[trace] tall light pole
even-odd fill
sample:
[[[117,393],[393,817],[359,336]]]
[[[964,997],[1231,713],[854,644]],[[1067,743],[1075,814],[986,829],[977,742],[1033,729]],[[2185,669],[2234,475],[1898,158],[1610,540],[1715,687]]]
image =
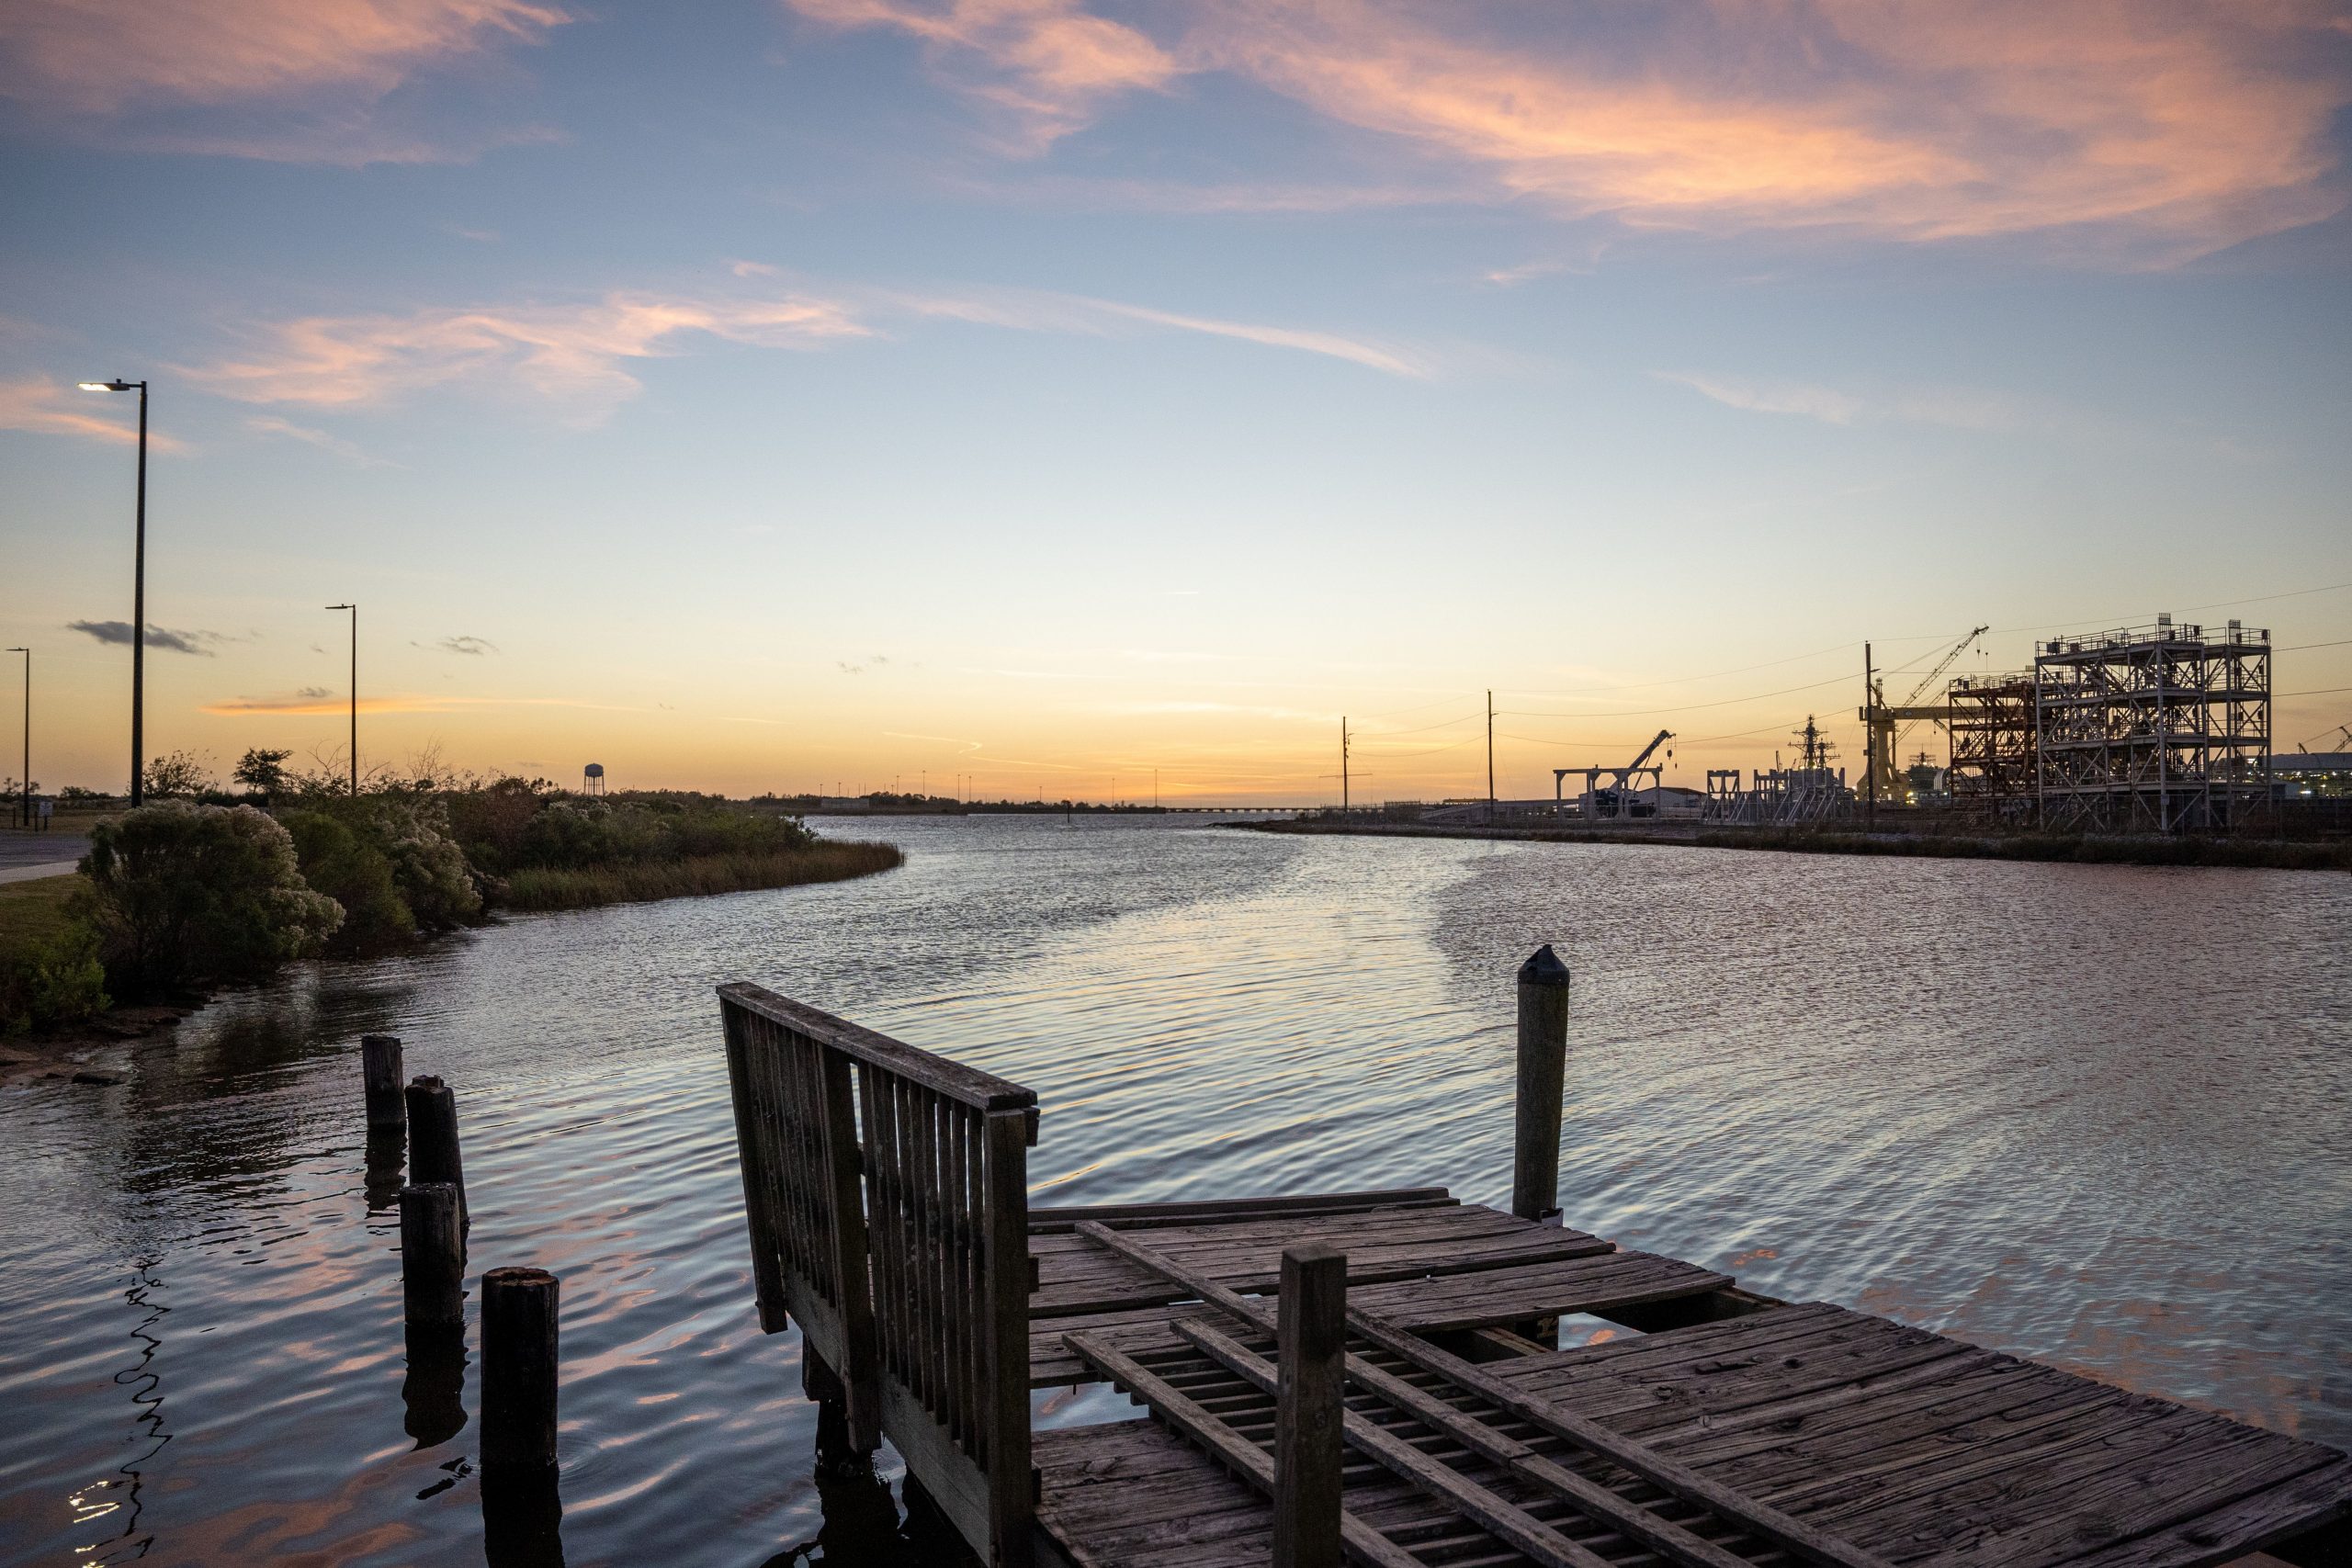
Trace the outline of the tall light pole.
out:
[[[29,705],[30,697],[29,676],[30,649],[27,646],[6,649],[24,655],[23,771],[22,779],[22,825],[28,829],[32,826],[31,795],[32,787],[29,773]]]
[[[133,639],[133,685],[131,716],[131,773],[129,801],[134,809],[143,803],[143,649],[144,509],[146,482],[149,386],[145,380],[132,382],[119,378],[109,381],[80,382],[81,390],[119,392],[136,389],[140,395],[137,474]]]
[[[357,764],[356,725],[356,603],[324,606],[328,611],[347,611],[350,615],[350,755],[351,794],[356,797],[359,792],[359,772]]]

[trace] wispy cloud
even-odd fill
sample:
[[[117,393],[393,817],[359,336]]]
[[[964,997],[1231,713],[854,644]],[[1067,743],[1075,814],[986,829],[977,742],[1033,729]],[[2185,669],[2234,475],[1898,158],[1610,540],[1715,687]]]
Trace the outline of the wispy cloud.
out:
[[[562,9],[533,0],[241,0],[228,11],[205,0],[153,0],[130,7],[101,0],[45,0],[0,9],[0,95],[32,105],[49,120],[122,144],[300,162],[420,162],[465,155],[485,137],[453,142],[444,128],[412,133],[380,124],[376,110],[388,96],[435,66],[508,44],[534,43],[571,18]],[[490,132],[487,141],[511,140],[515,132]]]
[[[498,651],[496,645],[488,639],[469,635],[457,635],[439,638],[432,646],[444,651],[460,655],[476,657]]]
[[[127,420],[117,411],[104,412],[96,395],[39,378],[0,381],[0,427],[42,434],[62,434],[127,444],[137,442],[136,416]],[[152,428],[149,434],[150,449],[168,454],[187,451],[186,444]]]
[[[459,384],[521,390],[594,423],[641,390],[635,366],[684,352],[695,338],[764,347],[806,350],[876,336],[921,321],[949,320],[1015,330],[1114,337],[1156,330],[1196,333],[1340,359],[1392,376],[1429,377],[1443,363],[1482,363],[1497,356],[1461,347],[1443,355],[1318,329],[1232,320],[1079,295],[1003,289],[959,289],[922,292],[854,288],[750,295],[616,292],[591,302],[434,308],[400,315],[314,316],[252,327],[253,347],[234,356],[179,371],[209,392],[251,402],[345,408],[390,400],[404,394]],[[324,446],[337,439],[275,416],[259,416],[254,427]],[[729,268],[741,277],[766,277],[776,270],[760,263],[736,262]]]
[[[676,353],[681,340],[694,334],[771,347],[808,348],[869,333],[837,301],[799,296],[751,299],[669,297],[615,292],[590,303],[425,310],[406,315],[312,316],[266,326],[253,353],[182,372],[214,393],[247,401],[333,407],[361,404],[458,381],[508,383],[596,417],[642,389],[628,364]]]
[[[1975,0],[1968,4],[1887,6],[1881,0],[1735,0],[1702,6],[1515,6],[1469,1],[1435,9],[1387,0],[1203,0],[1159,13],[1155,35],[1090,13],[1071,0],[785,0],[796,11],[842,26],[888,27],[925,40],[938,69],[1022,118],[1030,152],[1090,122],[1124,92],[1165,90],[1187,73],[1229,72],[1307,106],[1333,121],[1406,142],[1453,172],[1455,198],[1532,201],[1567,216],[1610,215],[1633,225],[1702,230],[1832,228],[1907,242],[2043,233],[2127,261],[2164,263],[2328,216],[2345,205],[2332,122],[2352,96],[2341,10],[2325,0],[2276,0],[2221,7],[2189,0]],[[1093,39],[1058,70],[1052,39]]]
[[[202,657],[215,657],[214,648],[206,645],[233,640],[220,633],[198,630],[175,630],[151,625],[146,629],[145,645],[149,648]],[[133,627],[130,622],[112,620],[77,620],[67,623],[69,629],[84,633],[100,643],[129,647],[133,642]]]
[[[245,419],[246,427],[259,434],[276,435],[298,441],[341,457],[360,467],[396,467],[387,459],[376,457],[348,440],[321,430],[299,424],[276,415],[253,415]]]
[[[1655,372],[1657,378],[1686,387],[1714,401],[1743,411],[1804,417],[1838,426],[1892,422],[1983,431],[2013,430],[2027,422],[2017,400],[1999,393],[1967,389],[1920,387],[1896,388],[1867,395],[1811,383],[1709,373]]]
[[[477,708],[546,706],[604,712],[650,712],[647,707],[551,698],[392,694],[360,696],[356,706],[362,713],[447,713]],[[350,711],[351,698],[333,695],[322,687],[304,687],[288,695],[226,698],[199,705],[198,711],[214,716],[265,714],[293,716],[343,714]]]
[[[1040,291],[978,290],[934,294],[894,293],[880,298],[920,315],[1017,329],[1111,336],[1141,325],[1205,334],[1336,357],[1391,375],[1418,378],[1434,373],[1431,357],[1400,348],[1325,331],[1221,319],[1084,296]]]

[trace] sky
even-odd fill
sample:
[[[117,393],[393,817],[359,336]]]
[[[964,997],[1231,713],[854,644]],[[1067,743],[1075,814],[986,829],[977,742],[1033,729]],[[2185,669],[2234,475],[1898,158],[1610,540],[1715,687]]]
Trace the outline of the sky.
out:
[[[1770,763],[1811,713],[1857,763],[1865,641],[1899,701],[1975,626],[1952,673],[2026,667],[2037,637],[2178,618],[2273,631],[2278,750],[2325,750],[2352,713],[2352,3],[2158,0],[715,0],[691,6],[500,0],[32,0],[0,10],[0,643],[31,646],[33,777],[112,790],[127,776],[136,396],[77,391],[91,378],[150,380],[148,751],[192,750],[223,774],[248,746],[341,758],[356,601],[362,759],[576,781],[592,760],[619,786],[1254,803],[1336,799],[1344,716],[1356,800],[1485,795],[1489,691],[1498,794],[1548,795],[1553,768],[1619,762],[1670,729],[1669,784]]]

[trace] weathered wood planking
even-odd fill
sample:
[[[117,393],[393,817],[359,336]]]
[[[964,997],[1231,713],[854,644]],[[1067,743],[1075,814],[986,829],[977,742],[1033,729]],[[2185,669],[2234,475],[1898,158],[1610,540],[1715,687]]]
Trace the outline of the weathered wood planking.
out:
[[[2352,1459],[2329,1450],[1847,1310],[1819,1304],[1775,1308],[1736,1322],[1695,1326],[1642,1339],[1491,1364],[1483,1370],[1644,1440],[1713,1477],[1899,1563],[1931,1562],[1938,1568],[2047,1568],[2088,1560],[2107,1568],[2189,1568],[2220,1562],[2325,1523],[2331,1509],[2352,1511]]]
[[[1582,1258],[1521,1264],[1359,1287],[1351,1282],[1351,1303],[1380,1313],[1407,1327],[1436,1331],[1582,1313],[1604,1316],[1617,1308],[1713,1292],[1728,1282],[1725,1276],[1652,1255],[1611,1252]],[[1059,1315],[1033,1314],[1030,1325],[1030,1384],[1036,1388],[1092,1380],[1080,1360],[1061,1345],[1060,1335],[1069,1332],[1105,1333],[1113,1344],[1126,1348],[1174,1343],[1170,1320],[1198,1310],[1190,1304],[1169,1304]],[[1156,1245],[1162,1233],[1147,1233]]]
[[[1608,1253],[1611,1244],[1578,1232],[1540,1225],[1481,1206],[1455,1205],[1256,1218],[1149,1229],[1153,1246],[1233,1289],[1255,1292],[1272,1290],[1284,1247],[1320,1241],[1348,1253],[1351,1290],[1373,1283]],[[1033,1317],[1102,1312],[1182,1299],[1163,1280],[1125,1259],[1089,1246],[1077,1234],[1039,1235],[1033,1226],[1031,1249],[1038,1263],[1039,1284],[1029,1303]]]

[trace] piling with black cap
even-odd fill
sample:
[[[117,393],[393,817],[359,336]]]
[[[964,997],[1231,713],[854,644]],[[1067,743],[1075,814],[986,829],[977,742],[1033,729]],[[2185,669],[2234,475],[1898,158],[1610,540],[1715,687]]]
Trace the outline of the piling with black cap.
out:
[[[361,1046],[367,1123],[370,1129],[401,1129],[405,1121],[402,1091],[402,1043],[397,1036],[369,1033],[361,1037]]]
[[[406,1107],[409,1128],[411,1180],[413,1184],[447,1183],[455,1188],[460,1226],[469,1224],[460,1156],[454,1092],[439,1077],[421,1076],[412,1080],[406,1089]]]
[[[1558,1213],[1559,1154],[1565,1088],[1565,1063],[1570,972],[1547,943],[1528,959],[1518,973],[1518,1036],[1512,1213],[1521,1218],[1541,1222]]]
[[[400,1201],[404,1315],[409,1323],[424,1326],[453,1327],[462,1325],[465,1249],[457,1188],[445,1181],[414,1183],[401,1189]]]
[[[481,1458],[485,1469],[521,1472],[552,1471],[556,1461],[559,1280],[553,1274],[534,1267],[505,1267],[489,1270],[481,1278]]]

